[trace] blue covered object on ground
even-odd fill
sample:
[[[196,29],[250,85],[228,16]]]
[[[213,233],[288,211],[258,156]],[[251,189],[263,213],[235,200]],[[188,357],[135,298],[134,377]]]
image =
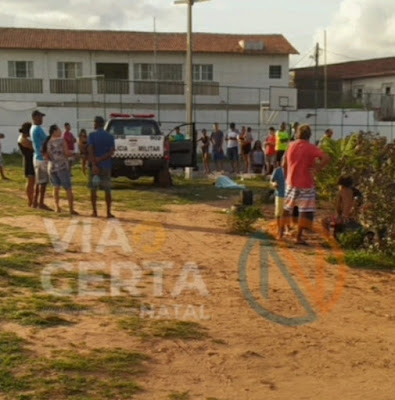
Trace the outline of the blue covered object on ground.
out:
[[[218,177],[216,181],[215,185],[217,188],[230,189],[237,189],[241,190],[245,189],[245,185],[240,185],[233,181],[233,180],[226,176],[222,175],[223,176]]]

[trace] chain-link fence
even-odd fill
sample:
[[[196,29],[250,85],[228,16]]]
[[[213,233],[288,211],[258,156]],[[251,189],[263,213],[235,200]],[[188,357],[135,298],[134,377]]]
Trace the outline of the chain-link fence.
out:
[[[71,123],[77,133],[82,127],[90,131],[95,114],[107,118],[113,113],[154,114],[165,132],[186,121],[187,86],[183,81],[162,81],[106,79],[102,77],[91,78],[38,80],[34,79],[0,79],[0,128],[7,133],[9,131],[16,132],[22,122],[29,119],[31,112],[28,107],[38,107],[48,114],[45,122]],[[193,87],[193,100],[194,120],[198,130],[204,129],[211,130],[214,122],[218,122],[224,131],[234,121],[239,128],[244,125],[252,128],[255,139],[264,139],[270,126],[277,128],[281,122],[293,123],[297,121],[301,123],[309,123],[313,128],[315,139],[319,139],[328,127],[335,129],[335,137],[342,137],[359,130],[378,132],[393,140],[395,136],[395,125],[394,96],[389,94],[328,90],[325,102],[323,90],[298,90],[298,111],[282,111],[270,110],[270,88],[229,86],[221,85],[217,82],[205,82],[195,81]],[[22,103],[30,102],[32,106],[21,106],[19,111],[15,105],[18,101]]]

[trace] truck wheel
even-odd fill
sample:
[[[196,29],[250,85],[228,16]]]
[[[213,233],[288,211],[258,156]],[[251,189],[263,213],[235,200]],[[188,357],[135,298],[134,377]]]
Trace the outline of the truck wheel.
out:
[[[171,175],[168,169],[169,168],[164,168],[160,170],[159,170],[155,176],[154,179],[154,184],[159,187],[163,188],[167,188],[171,186],[172,186],[172,180]]]

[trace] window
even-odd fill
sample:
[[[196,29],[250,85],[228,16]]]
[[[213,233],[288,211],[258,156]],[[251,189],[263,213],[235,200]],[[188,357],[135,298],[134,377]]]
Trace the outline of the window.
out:
[[[148,64],[144,63],[146,64],[134,64],[134,79],[137,80],[153,80],[154,78],[154,64]]]
[[[9,77],[14,78],[33,78],[33,62],[31,61],[9,61],[8,64],[8,71]]]
[[[151,120],[127,119],[129,120],[115,120],[111,121],[108,130],[110,133],[117,137],[134,136],[152,136],[161,134],[157,124]]]
[[[193,65],[193,80],[196,81],[213,81],[213,65],[207,64],[196,64],[198,65]]]
[[[76,62],[58,62],[57,65],[57,75],[59,79],[71,79],[76,78],[82,76],[82,63]]]
[[[269,66],[269,78],[272,79],[281,79],[282,75],[282,66],[280,65],[273,65]]]
[[[157,79],[161,81],[182,81],[182,64],[156,64],[157,74]],[[155,80],[155,64],[134,64],[134,80]]]

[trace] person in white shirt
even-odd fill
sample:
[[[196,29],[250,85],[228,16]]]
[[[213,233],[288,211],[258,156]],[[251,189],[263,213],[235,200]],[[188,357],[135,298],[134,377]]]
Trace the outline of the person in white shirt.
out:
[[[238,140],[239,142],[239,133],[236,129],[235,123],[231,123],[230,128],[226,136],[227,148],[227,156],[230,161],[231,167],[232,168],[231,172],[234,173],[239,173],[240,168],[239,167]]]

